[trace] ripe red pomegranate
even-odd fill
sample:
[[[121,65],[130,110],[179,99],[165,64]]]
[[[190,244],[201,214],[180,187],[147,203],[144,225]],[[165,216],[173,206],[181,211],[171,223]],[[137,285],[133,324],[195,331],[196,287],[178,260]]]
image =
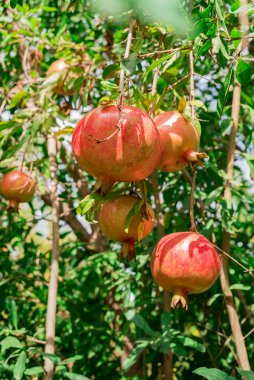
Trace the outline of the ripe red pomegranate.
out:
[[[162,149],[162,154],[159,162],[157,168],[166,172],[173,172],[182,169],[188,165],[189,161],[197,161],[201,158],[206,157],[206,154],[197,152],[200,142],[200,138],[197,130],[193,124],[189,120],[185,119],[183,115],[176,111],[167,111],[155,117],[154,120],[160,134]]]
[[[35,191],[35,182],[31,176],[19,170],[14,171],[10,172],[3,176],[0,182],[0,193],[5,199],[9,200],[9,208],[17,210],[19,203],[28,202],[32,199]]]
[[[210,288],[216,280],[220,271],[220,260],[218,255],[212,244],[203,236],[197,233],[191,232],[181,232],[169,234],[163,237],[156,246],[152,254],[151,261],[151,268],[152,274],[156,283],[168,291],[173,292],[173,296],[171,305],[173,308],[177,306],[187,309],[188,307],[187,300],[188,294],[201,293]]]
[[[158,132],[151,118],[143,111],[137,108],[130,106],[119,106],[113,105],[94,109],[83,117],[77,125],[73,134],[72,145],[74,154],[81,167],[88,173],[98,179],[96,189],[101,189],[102,193],[107,191],[113,184],[118,181],[133,182],[141,180],[150,175],[159,161],[161,150]]]
[[[154,224],[154,213],[150,205],[147,202],[141,210],[141,216],[137,215],[133,215],[129,223],[128,232],[125,231],[126,219],[127,216],[134,206],[139,200],[136,196],[122,195],[110,200],[102,206],[99,216],[99,224],[104,234],[110,239],[123,243],[122,256],[130,260],[135,257],[135,247],[134,243],[143,239],[152,231]]]

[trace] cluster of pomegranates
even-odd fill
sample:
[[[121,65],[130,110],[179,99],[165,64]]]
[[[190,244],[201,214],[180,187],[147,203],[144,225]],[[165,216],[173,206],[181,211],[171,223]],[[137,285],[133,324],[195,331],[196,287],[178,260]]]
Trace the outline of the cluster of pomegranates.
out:
[[[156,168],[166,172],[173,172],[182,169],[190,163],[196,163],[205,155],[197,151],[199,146],[200,136],[195,126],[180,113],[176,111],[164,112],[153,119],[142,110],[132,106],[120,105],[110,105],[97,108],[86,114],[78,123],[73,133],[72,144],[73,152],[82,169],[97,179],[95,187],[95,191],[103,197],[108,194],[110,190],[116,182],[135,182],[143,180],[151,174]],[[180,306],[187,309],[187,294],[203,292],[210,288],[217,278],[220,270],[220,262],[219,257],[212,244],[203,236],[195,232],[179,232],[164,236],[155,247],[151,259],[151,271],[156,282],[166,290],[173,293],[172,302],[172,307]],[[112,240],[122,243],[122,256],[130,260],[135,257],[135,242],[144,239],[152,230],[154,226],[154,213],[151,207],[144,198],[132,195],[118,195],[105,202],[99,211],[99,224],[105,235]],[[20,202],[27,202],[31,200],[35,190],[35,183],[31,176],[21,171],[17,170],[5,174],[0,182],[0,192],[9,202],[11,208],[17,209]],[[68,68],[66,62],[60,59],[52,64],[47,72],[48,76],[55,72],[65,72]],[[64,78],[57,82],[55,92],[64,93]]]
[[[142,110],[132,106],[120,105],[110,105],[92,110],[81,119],[74,130],[72,141],[73,152],[80,166],[89,174],[97,178],[95,190],[103,196],[108,193],[114,184],[119,181],[130,182],[141,181],[151,174],[156,168],[166,172],[172,172],[182,169],[191,162],[197,162],[202,155],[197,152],[200,139],[198,131],[193,124],[177,111],[164,112],[153,119]],[[209,289],[218,276],[220,268],[220,261],[217,253],[210,242],[202,235],[192,232],[182,232],[167,235],[158,243],[153,252],[151,260],[151,271],[156,282],[166,290],[173,292],[172,307],[180,306],[187,309],[187,296],[191,293],[200,293]],[[122,256],[129,259],[135,257],[135,242],[143,239],[152,231],[154,224],[154,213],[151,207],[147,202],[132,195],[119,195],[104,203],[99,214],[99,223],[102,230],[108,238],[122,243]],[[126,229],[126,221],[131,214],[132,216]]]

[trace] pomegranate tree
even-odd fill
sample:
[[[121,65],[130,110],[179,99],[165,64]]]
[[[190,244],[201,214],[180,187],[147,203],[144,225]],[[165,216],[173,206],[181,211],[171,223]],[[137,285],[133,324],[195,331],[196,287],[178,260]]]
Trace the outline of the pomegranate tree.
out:
[[[74,154],[81,167],[90,175],[97,177],[97,182],[96,189],[100,189],[103,194],[117,181],[133,182],[142,180],[151,174],[158,162],[161,154],[161,150],[158,131],[151,118],[143,111],[132,106],[118,106],[113,105],[94,109],[83,117],[77,125],[73,134],[72,145]]]
[[[0,182],[0,193],[5,199],[9,200],[9,208],[17,210],[19,203],[28,202],[32,199],[35,191],[35,182],[31,176],[19,170],[14,171],[10,172],[3,176]]]
[[[154,224],[154,213],[151,207],[148,203],[145,203],[141,206],[140,215],[133,214],[129,222],[128,229],[126,229],[126,225],[127,217],[135,205],[141,200],[134,196],[122,195],[110,200],[102,206],[99,216],[99,223],[102,230],[107,237],[112,240],[123,243],[122,252],[122,256],[130,260],[135,257],[135,242],[143,239],[152,231]]]
[[[154,121],[159,131],[162,149],[162,154],[159,162],[157,168],[166,172],[173,172],[184,168],[190,162],[196,162],[201,158],[206,157],[206,154],[197,152],[198,148],[199,148],[200,138],[199,134],[195,126],[180,113],[176,111],[167,111],[155,117]]]
[[[220,260],[218,255],[212,244],[203,236],[197,233],[191,232],[181,232],[169,234],[163,237],[156,246],[152,254],[151,261],[151,268],[152,274],[156,283],[166,290],[173,293],[172,303],[171,306],[174,307],[179,306],[186,309],[188,308],[187,300],[188,294],[204,292],[211,287],[218,277],[220,270]]]

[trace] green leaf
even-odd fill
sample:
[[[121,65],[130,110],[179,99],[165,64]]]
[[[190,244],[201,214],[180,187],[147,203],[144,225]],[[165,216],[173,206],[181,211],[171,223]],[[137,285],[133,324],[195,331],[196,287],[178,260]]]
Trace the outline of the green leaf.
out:
[[[20,354],[14,367],[13,373],[15,380],[21,380],[23,376],[26,366],[26,362],[27,356],[24,350]]]
[[[79,92],[79,91],[82,86],[84,82],[84,78],[83,77],[79,77],[75,79],[73,86],[75,92]]]
[[[137,60],[138,62],[137,57],[135,53],[131,53],[129,57],[122,60],[122,64],[124,68],[127,72],[127,75],[133,75],[135,72],[136,70]]]
[[[11,318],[11,322],[12,322],[14,328],[17,329],[18,329],[18,322],[17,309],[16,304],[14,300],[11,300],[9,305],[10,305]]]
[[[73,373],[67,372],[65,374],[64,372],[64,377],[65,375],[68,379],[73,380],[91,380],[88,377],[81,375]]]
[[[14,8],[16,7],[18,0],[11,0],[10,3],[11,8],[15,9]]]
[[[199,120],[196,119],[194,122],[194,125],[197,130],[197,131],[199,135],[200,137],[202,133],[201,125],[199,121]]]
[[[202,102],[199,100],[194,100],[190,102],[190,104],[200,108],[204,109],[204,111],[207,111],[207,109],[203,102]]]
[[[26,375],[36,375],[44,373],[43,368],[39,366],[35,366],[37,367],[32,367],[28,369],[23,373]]]
[[[162,63],[165,61],[170,59],[174,54],[168,54],[166,55],[152,63],[148,68],[143,75],[143,77],[142,78],[144,82],[147,78],[150,72],[151,72]]]
[[[140,328],[148,335],[154,337],[159,337],[160,335],[161,334],[157,331],[152,330],[148,323],[147,322],[140,314],[136,314],[136,312],[133,316],[131,311],[131,314],[130,312],[125,314],[127,319],[131,320],[134,324]]]
[[[250,81],[252,77],[253,71],[253,70],[249,63],[240,58],[238,61],[238,63],[236,69],[236,77],[237,79],[241,85],[247,85]]]
[[[118,73],[120,69],[120,68],[119,64],[112,64],[108,66],[104,69],[104,70],[102,75],[103,79],[109,79],[115,77]]]
[[[217,112],[219,117],[220,117],[222,113],[227,99],[230,86],[232,81],[233,73],[233,69],[231,68],[227,74],[224,81],[222,86],[219,92],[217,103]]]
[[[237,368],[238,373],[246,380],[254,380],[254,373],[253,371],[243,370],[239,368]]]
[[[200,343],[191,338],[187,337],[183,337],[183,345],[187,347],[189,347],[196,350],[200,352],[205,352],[206,350],[204,346]]]
[[[207,305],[210,306],[217,300],[215,299],[217,299],[223,295],[218,293],[216,294],[215,294],[208,300]]]
[[[100,82],[102,87],[107,91],[119,90],[118,89],[118,85],[115,84],[111,82],[107,81],[102,81]]]
[[[144,205],[144,201],[142,199],[140,200],[134,204],[134,205],[127,215],[126,217],[125,226],[125,232],[128,233],[129,226],[131,221],[132,217],[136,215],[139,215],[142,207]]]
[[[84,359],[83,358],[83,356],[81,355],[76,355],[67,359],[63,360],[61,364],[65,364],[72,363],[76,361]]]
[[[21,91],[14,95],[14,96],[11,100],[9,105],[9,109],[11,109],[17,106],[21,101],[21,100],[25,98],[26,99],[30,96],[28,92],[24,91]]]
[[[15,157],[11,157],[11,158],[6,159],[2,161],[0,161],[0,168],[8,168],[10,165],[11,164],[15,161]]]
[[[21,125],[20,124],[20,123],[16,121],[12,120],[8,121],[0,122],[0,132],[6,129],[10,129],[15,128]]]
[[[12,336],[8,336],[3,340],[1,342],[2,349],[6,350],[10,348],[22,348],[22,344],[21,343],[17,338]]]
[[[193,371],[194,374],[201,376],[208,380],[235,380],[235,378],[228,375],[224,372],[218,369],[212,368],[210,369],[205,367],[201,367]]]
[[[127,358],[123,364],[123,369],[124,371],[128,371],[137,361],[140,356],[149,344],[149,342],[147,341],[143,341],[135,347]]]
[[[234,284],[229,287],[231,288],[229,289],[234,290],[249,291],[251,288],[252,287],[247,285],[241,284]]]

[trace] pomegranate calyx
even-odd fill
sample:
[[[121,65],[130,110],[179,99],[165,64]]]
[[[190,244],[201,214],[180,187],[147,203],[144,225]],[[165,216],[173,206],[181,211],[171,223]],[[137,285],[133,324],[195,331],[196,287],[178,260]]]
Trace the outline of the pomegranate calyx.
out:
[[[108,194],[112,188],[115,182],[110,179],[106,178],[107,177],[98,176],[94,187],[94,191],[98,194],[102,196],[104,196]]]
[[[19,211],[19,201],[12,199],[14,200],[9,200],[9,202],[8,209],[10,213],[17,212]]]
[[[188,310],[188,302],[187,300],[188,296],[188,292],[185,290],[180,288],[173,290],[173,295],[171,303],[171,307],[174,308],[178,307],[183,309]]]
[[[136,250],[134,241],[129,240],[129,241],[124,242],[122,248],[120,255],[120,257],[128,260],[128,262],[129,262],[136,259]]]
[[[186,152],[185,152],[184,156],[185,160],[189,162],[189,161],[197,163],[202,163],[201,159],[202,160],[209,157],[208,156],[205,152],[197,152],[190,150]]]

